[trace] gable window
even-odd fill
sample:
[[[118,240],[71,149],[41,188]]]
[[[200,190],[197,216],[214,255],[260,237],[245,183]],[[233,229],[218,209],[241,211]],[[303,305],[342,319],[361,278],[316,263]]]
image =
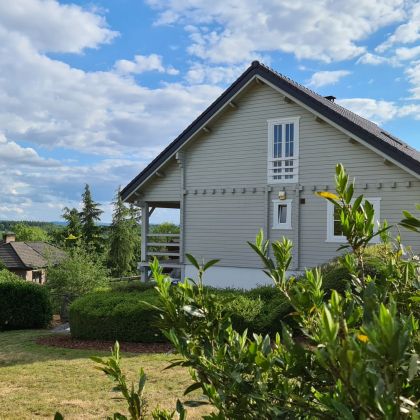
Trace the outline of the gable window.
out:
[[[292,229],[291,222],[291,204],[292,200],[273,200],[273,229]]]
[[[268,155],[268,183],[289,183],[298,181],[298,167],[299,133],[299,117],[284,119],[272,119],[268,120],[268,142],[269,146]]]
[[[341,243],[346,242],[346,238],[344,236],[342,230],[340,216],[340,210],[330,202],[327,202],[327,242],[337,242]],[[377,197],[366,197],[365,199],[370,202],[373,206],[375,215],[375,231],[379,230],[378,229],[378,225],[380,222],[380,204],[381,198]],[[379,243],[380,241],[379,235],[372,239],[371,243]]]

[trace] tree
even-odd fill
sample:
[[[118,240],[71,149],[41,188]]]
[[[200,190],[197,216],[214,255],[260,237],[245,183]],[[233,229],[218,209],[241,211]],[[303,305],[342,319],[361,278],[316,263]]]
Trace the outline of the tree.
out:
[[[36,241],[49,242],[50,238],[49,234],[42,228],[37,226],[30,226],[25,223],[18,223],[13,226],[13,230],[16,235],[16,241]]]
[[[81,232],[82,228],[80,216],[79,212],[76,208],[72,208],[64,207],[62,217],[67,221],[67,225],[64,231],[64,235],[66,242],[66,246],[72,246],[78,243],[78,241],[81,236]]]
[[[51,293],[53,305],[55,310],[60,310],[60,315],[65,319],[67,315],[67,308],[70,302],[77,297],[81,296],[97,288],[102,287],[107,285],[107,281],[108,271],[98,259],[95,259],[81,248],[75,248],[69,252],[68,257],[55,266],[49,267],[46,286]]]
[[[121,198],[119,189],[118,189],[113,203],[114,207],[112,223],[110,227],[110,246],[108,260],[109,266],[113,275],[118,277],[125,276],[132,274],[136,267],[136,249],[139,248],[140,237],[138,225],[136,219],[136,211],[133,207],[127,208],[124,204]]]
[[[89,186],[90,185],[86,184],[84,192],[82,196],[83,205],[82,210],[79,215],[81,223],[82,239],[85,245],[92,245],[97,246],[98,244],[99,229],[95,222],[100,221],[100,217],[103,212],[99,207],[99,203],[93,201]]]

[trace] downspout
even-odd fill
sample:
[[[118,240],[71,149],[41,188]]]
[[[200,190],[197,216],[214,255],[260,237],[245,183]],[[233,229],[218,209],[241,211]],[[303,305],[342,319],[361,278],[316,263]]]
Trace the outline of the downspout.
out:
[[[184,257],[185,251],[185,235],[184,231],[185,221],[185,197],[186,193],[185,186],[185,166],[184,161],[185,157],[183,152],[181,151],[176,153],[176,158],[181,170],[180,183],[180,236],[179,259],[181,267],[181,280],[185,277]]]

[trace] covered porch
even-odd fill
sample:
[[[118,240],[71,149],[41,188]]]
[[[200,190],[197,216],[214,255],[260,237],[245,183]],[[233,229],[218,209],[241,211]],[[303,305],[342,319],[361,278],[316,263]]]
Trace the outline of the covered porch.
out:
[[[156,257],[164,271],[172,277],[177,279],[181,279],[181,269],[183,262],[183,250],[181,214],[181,205],[179,201],[149,201],[139,203],[141,210],[141,260],[138,265],[140,272],[142,281],[147,281],[149,278],[149,263]],[[179,216],[178,221],[173,222],[180,227],[178,233],[166,231],[163,229],[151,229],[151,225],[150,220],[152,215],[160,209],[177,209]]]

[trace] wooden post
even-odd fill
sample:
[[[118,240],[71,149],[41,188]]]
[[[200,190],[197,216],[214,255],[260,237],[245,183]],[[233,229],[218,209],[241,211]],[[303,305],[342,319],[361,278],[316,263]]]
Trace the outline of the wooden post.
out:
[[[141,263],[147,263],[147,247],[149,227],[149,207],[147,202],[141,203]],[[141,279],[143,282],[147,281],[147,277],[148,267],[142,264],[141,269]]]

